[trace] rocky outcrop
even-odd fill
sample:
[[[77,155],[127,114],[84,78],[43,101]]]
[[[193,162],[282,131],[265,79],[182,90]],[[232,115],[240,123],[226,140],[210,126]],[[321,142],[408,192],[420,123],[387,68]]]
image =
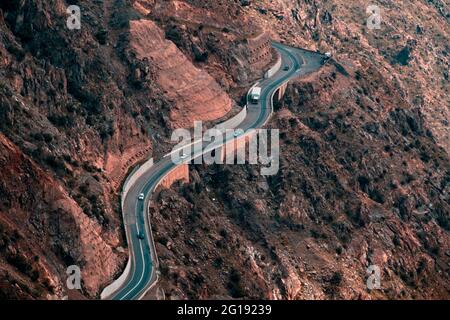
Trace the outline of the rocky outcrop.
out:
[[[252,66],[252,67],[257,68],[263,68],[267,66],[272,60],[272,47],[270,43],[270,38],[268,33],[263,32],[256,36],[257,37],[252,37],[247,39],[248,46],[248,50],[250,54],[248,60]]]
[[[4,200],[0,205],[0,227],[2,231],[2,238],[0,242],[0,270],[8,277],[15,277],[18,284],[15,297],[32,297],[49,291],[47,297],[68,295],[66,267],[76,265],[80,268],[84,294],[92,296],[114,276],[117,271],[117,266],[123,262],[123,258],[114,253],[112,249],[119,241],[116,235],[103,229],[96,220],[87,216],[79,206],[56,180],[48,175],[26,156],[11,142],[0,133],[0,164],[2,168],[2,176],[0,195]],[[4,263],[9,261],[10,265]]]
[[[161,125],[159,113],[167,101],[149,86],[152,76],[152,67],[129,60],[123,54],[123,41],[114,36],[127,27],[127,14],[118,15],[115,10],[127,10],[114,7],[110,13],[114,23],[119,16],[122,24],[109,23],[109,15],[104,17],[102,4],[82,4],[82,10],[88,18],[82,20],[83,28],[73,32],[66,27],[66,4],[62,1],[14,1],[10,4],[0,3],[0,79],[0,129],[3,140],[2,151],[20,154],[25,160],[14,166],[6,163],[0,178],[5,194],[1,197],[17,203],[5,203],[0,216],[8,233],[9,242],[16,233],[29,236],[19,244],[10,244],[11,248],[21,245],[32,252],[38,243],[41,247],[23,258],[8,251],[2,260],[0,295],[6,298],[26,296],[30,298],[62,297],[67,294],[65,269],[72,264],[79,265],[82,275],[82,288],[77,297],[96,297],[99,292],[120,270],[126,255],[117,198],[119,187],[130,166],[154,151],[147,132],[149,127],[160,133],[153,136],[161,142],[165,131],[159,129]],[[13,283],[19,283],[20,291],[9,290]],[[146,90],[145,99],[141,99],[140,92]],[[27,170],[27,175],[20,177],[20,172]],[[11,284],[3,286],[4,281]]]
[[[151,8],[151,17],[164,30],[166,38],[172,41],[195,64],[205,69],[225,88],[246,87],[261,77],[262,73],[273,58],[269,41],[268,30],[258,27],[253,19],[245,13],[239,3],[233,2],[218,2],[212,3],[204,0],[196,1],[148,1],[142,0],[138,2]]]
[[[189,182],[189,172],[188,165],[186,164],[181,164],[177,166],[177,167],[173,169],[167,174],[164,177],[160,182],[159,185],[164,188],[170,188],[175,182],[180,181],[187,183]]]
[[[156,64],[158,69],[157,79],[157,83],[162,89],[166,97],[172,104],[170,111],[170,125],[173,127],[192,127],[194,120],[208,121],[223,117],[227,112],[231,110],[232,104],[231,100],[210,75],[192,65],[178,48],[172,42],[165,40],[163,31],[153,22],[149,20],[140,20],[130,22],[130,44],[133,51],[136,55],[138,59],[148,59]]]

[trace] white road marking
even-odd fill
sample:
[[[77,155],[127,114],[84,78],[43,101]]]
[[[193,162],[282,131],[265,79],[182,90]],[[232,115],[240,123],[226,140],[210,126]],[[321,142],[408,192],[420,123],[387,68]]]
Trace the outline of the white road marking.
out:
[[[139,246],[143,263],[143,267],[141,276],[139,280],[135,286],[127,292],[124,296],[120,298],[120,300],[124,300],[135,288],[139,286],[143,278],[145,273],[146,265],[144,262],[144,255],[142,245],[142,243],[139,239]],[[138,224],[139,220],[137,216],[136,219],[136,227],[138,235],[140,233]],[[137,206],[138,202],[136,202],[135,210],[135,214],[137,211]]]

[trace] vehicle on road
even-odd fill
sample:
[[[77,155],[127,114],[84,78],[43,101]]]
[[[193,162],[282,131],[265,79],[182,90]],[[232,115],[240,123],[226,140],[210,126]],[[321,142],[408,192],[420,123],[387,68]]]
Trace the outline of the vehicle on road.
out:
[[[332,56],[331,52],[325,52],[322,57],[321,62],[323,64],[327,63],[331,58]]]
[[[283,69],[284,71],[288,71],[289,70],[289,66],[287,65],[285,65]]]
[[[144,200],[144,196],[145,197],[144,193],[140,193],[138,197],[138,200]]]
[[[140,231],[137,235],[138,239],[143,240],[145,237],[143,233],[141,232]]]
[[[239,132],[238,131],[234,131],[234,135],[233,133],[234,137],[238,137],[239,136]]]
[[[259,101],[261,93],[261,87],[256,86],[252,88],[250,92],[250,102],[253,104],[257,104]]]
[[[183,159],[187,158],[188,155],[186,153],[182,153],[181,157],[179,158]]]

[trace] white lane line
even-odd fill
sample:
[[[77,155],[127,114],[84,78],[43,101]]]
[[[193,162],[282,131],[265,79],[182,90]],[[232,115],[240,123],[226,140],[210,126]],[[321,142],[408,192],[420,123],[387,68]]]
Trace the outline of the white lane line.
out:
[[[136,285],[131,289],[122,297],[121,296],[120,300],[124,300],[135,288],[139,286],[144,276],[145,272],[146,265],[144,262],[144,255],[141,242],[139,239],[139,248],[140,248],[143,265],[141,277],[140,278]],[[138,220],[139,220],[137,216],[136,219],[136,228],[139,235],[139,229]],[[137,200],[135,207],[135,214],[137,211],[137,206],[138,202]]]
[[[129,273],[131,274],[130,280],[132,279],[133,275],[136,270],[136,258],[134,252],[134,250],[129,250],[133,252],[132,255],[133,260],[132,269],[134,269],[133,273]],[[117,291],[112,295],[112,299],[118,295],[120,293],[121,289],[120,286]],[[129,233],[128,231],[127,236],[128,237],[130,237],[129,242],[130,243],[132,247],[132,236],[130,231]],[[136,212],[137,206],[137,202],[135,205],[135,209],[133,213],[134,215]],[[129,225],[129,228],[130,230],[131,231],[131,225]],[[119,300],[122,300],[122,298],[119,298]],[[125,225],[126,227],[126,224]]]

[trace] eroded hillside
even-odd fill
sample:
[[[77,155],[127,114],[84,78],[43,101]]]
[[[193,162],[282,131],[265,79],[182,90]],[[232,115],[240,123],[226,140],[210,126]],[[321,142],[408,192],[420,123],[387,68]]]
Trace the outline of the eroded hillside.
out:
[[[191,183],[160,192],[152,203],[152,220],[163,277],[159,285],[166,298],[449,298],[449,233],[449,122],[448,76],[449,10],[443,1],[373,1],[382,8],[381,29],[367,29],[366,1],[211,0],[114,0],[82,1],[8,0],[0,3],[0,249],[0,296],[4,298],[59,299],[65,296],[93,298],[123,270],[127,256],[118,196],[122,182],[133,165],[150,156],[158,158],[169,148],[171,128],[192,125],[194,120],[213,120],[242,104],[244,93],[273,60],[268,37],[296,46],[332,52],[335,63],[327,66],[321,73],[292,83],[268,126],[281,129],[281,167],[277,176],[263,177],[255,166],[191,166]],[[366,266],[375,264],[382,267],[382,291],[366,291]],[[67,267],[74,264],[82,267],[82,290],[75,294],[65,286]],[[69,30],[66,25],[68,4],[78,4],[82,9],[81,30]]]
[[[335,62],[320,73],[291,84],[284,99],[278,106],[273,121],[267,126],[281,129],[281,168],[278,175],[266,178],[259,175],[259,168],[252,166],[198,166],[191,168],[192,183],[155,195],[152,218],[163,277],[161,288],[167,298],[229,298],[337,299],[434,298],[449,298],[449,229],[449,191],[450,183],[448,119],[448,9],[440,2],[415,1],[409,4],[380,1],[382,17],[381,30],[369,30],[366,25],[366,3],[337,1],[248,1],[250,5],[242,7],[242,14],[276,39],[313,50],[332,51]],[[366,290],[367,268],[370,264],[380,266],[382,273],[382,290]],[[204,1],[186,1],[201,7],[209,7]],[[211,4],[213,14],[220,15],[222,8]]]
[[[162,21],[134,1],[109,0],[92,2],[70,1],[14,0],[0,3],[0,117],[2,168],[0,195],[0,224],[3,231],[0,252],[1,296],[7,298],[29,298],[98,297],[100,291],[122,272],[127,258],[127,252],[118,200],[121,185],[132,166],[149,157],[158,157],[170,147],[171,127],[192,126],[194,120],[213,120],[227,117],[232,107],[239,109],[228,95],[230,84],[205,70],[207,49],[177,47]],[[80,293],[66,289],[66,268],[71,265],[78,265],[83,273]],[[70,30],[67,26],[67,8],[71,3],[81,7],[81,29]],[[211,35],[219,42],[227,37],[224,30],[204,31],[203,36]],[[258,77],[270,61],[269,52],[265,61],[251,72]],[[254,36],[250,29],[240,28],[240,35],[245,38]],[[243,42],[240,51],[245,52]]]
[[[357,69],[347,69],[345,75],[335,66],[328,66],[318,74],[292,83],[269,126],[280,129],[281,164],[278,175],[262,177],[257,166],[243,165],[196,166],[191,168],[191,183],[172,190],[161,190],[151,208],[152,220],[163,277],[161,285],[167,299],[191,298],[316,299],[448,299],[450,278],[450,229],[448,196],[450,177],[448,154],[435,143],[418,108],[408,105],[396,91],[394,86],[369,63]],[[371,264],[381,268],[381,290],[367,290],[367,269]]]

